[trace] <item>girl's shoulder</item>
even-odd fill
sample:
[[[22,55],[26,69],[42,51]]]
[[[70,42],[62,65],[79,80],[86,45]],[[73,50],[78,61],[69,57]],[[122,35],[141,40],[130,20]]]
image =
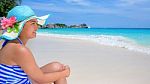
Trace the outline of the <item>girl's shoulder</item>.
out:
[[[0,56],[1,60],[4,59],[6,59],[2,61],[5,61],[5,63],[12,64],[16,64],[16,62],[12,59],[16,58],[14,59],[21,57],[19,58],[23,57],[23,55],[27,54],[25,53],[30,53],[29,49],[28,49],[24,46],[20,44],[12,43],[8,43],[7,45],[0,50]],[[7,59],[7,63],[5,60]]]
[[[9,43],[4,47],[4,51],[12,54],[18,54],[27,53],[31,51],[25,46],[20,44],[13,43]]]
[[[21,61],[22,59],[22,62],[27,59],[31,57],[32,57],[32,53],[26,46],[19,44],[10,44],[12,43],[9,44],[5,47],[12,48],[8,50],[12,53],[11,59],[12,57],[12,61],[16,63],[17,64],[19,64],[15,62],[19,60]]]
[[[3,48],[6,49],[7,49],[11,51],[19,50],[24,48],[25,50],[26,47],[20,44],[13,43],[9,43]]]

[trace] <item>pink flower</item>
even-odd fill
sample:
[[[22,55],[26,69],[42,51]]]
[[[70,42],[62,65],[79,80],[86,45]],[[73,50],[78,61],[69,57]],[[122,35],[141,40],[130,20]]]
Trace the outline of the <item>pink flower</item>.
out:
[[[12,26],[15,22],[16,24],[16,17],[12,16],[14,17],[9,18],[9,21]]]
[[[7,29],[8,27],[12,28],[14,24],[15,22],[16,24],[16,19],[13,15],[13,17],[11,17],[8,19],[4,17],[3,18],[1,21],[2,30],[3,29]]]

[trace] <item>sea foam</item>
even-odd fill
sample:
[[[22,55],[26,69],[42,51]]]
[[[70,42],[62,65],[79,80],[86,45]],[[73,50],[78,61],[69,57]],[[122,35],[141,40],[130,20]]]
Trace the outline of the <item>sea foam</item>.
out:
[[[134,51],[145,53],[149,55],[150,55],[150,47],[143,46],[136,43],[135,41],[128,38],[122,36],[118,36],[104,35],[70,35],[54,34],[50,34],[46,33],[48,34],[44,33],[46,34],[40,33],[38,33],[38,35],[43,36],[47,36],[51,37],[49,36],[62,38],[77,39],[86,40],[95,42],[102,45],[113,46],[118,47],[125,48],[129,50]]]

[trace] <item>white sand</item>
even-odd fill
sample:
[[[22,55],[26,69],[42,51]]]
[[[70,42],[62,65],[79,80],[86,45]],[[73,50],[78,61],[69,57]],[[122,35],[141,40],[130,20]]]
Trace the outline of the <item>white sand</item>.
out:
[[[141,53],[127,50],[127,49],[122,48],[105,46],[97,44],[97,43],[85,41],[84,40],[64,39],[62,38],[38,36],[37,38],[30,41],[29,41],[28,45],[31,49],[32,50],[38,64],[39,65],[41,66],[49,62],[55,61],[59,61],[63,63],[68,64],[71,68],[71,74],[69,78],[68,79],[68,84],[150,84],[150,56],[146,54]]]

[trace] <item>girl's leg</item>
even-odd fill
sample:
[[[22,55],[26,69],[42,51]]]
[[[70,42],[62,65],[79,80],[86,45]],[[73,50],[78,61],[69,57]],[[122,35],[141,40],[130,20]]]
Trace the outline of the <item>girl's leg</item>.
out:
[[[51,62],[53,63],[49,63],[45,65],[40,68],[44,73],[48,73],[53,72],[62,71],[64,69],[64,65],[58,62]],[[60,79],[59,79],[53,82],[55,83],[53,84],[67,84],[67,82],[66,78],[62,78]],[[38,83],[35,83],[33,80],[33,84],[36,84]],[[45,83],[48,84],[52,84],[54,83]]]

